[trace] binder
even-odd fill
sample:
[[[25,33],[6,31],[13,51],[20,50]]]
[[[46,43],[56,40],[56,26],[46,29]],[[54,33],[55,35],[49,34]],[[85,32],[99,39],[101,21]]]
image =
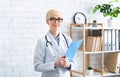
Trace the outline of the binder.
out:
[[[115,51],[115,30],[112,30],[112,51]]]
[[[108,45],[107,44],[108,51],[110,51],[112,50],[111,41],[112,37],[111,34],[111,30],[108,30],[108,37],[107,35],[108,39],[107,37]]]
[[[118,35],[119,37],[118,41],[119,39],[119,51],[120,49],[120,29]]]
[[[104,30],[104,51],[107,51],[108,50],[107,46],[108,48],[108,41],[107,43],[108,37],[107,39],[108,34],[107,30]]]
[[[119,40],[119,35],[118,34],[119,30],[115,30],[115,37],[116,35],[115,40],[115,50],[119,50],[119,41],[118,38]]]

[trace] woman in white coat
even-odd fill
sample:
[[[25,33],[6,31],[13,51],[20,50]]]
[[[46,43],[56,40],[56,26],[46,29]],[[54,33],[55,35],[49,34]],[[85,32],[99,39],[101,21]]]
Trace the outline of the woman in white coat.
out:
[[[62,15],[59,11],[52,9],[48,11],[46,15],[46,21],[50,29],[46,35],[40,39],[39,39],[35,48],[34,59],[34,67],[35,71],[42,72],[42,77],[70,77],[70,71],[73,66],[72,62],[69,62],[67,58],[67,57],[64,56],[69,46],[72,41],[70,37],[60,32],[60,27],[63,20]]]

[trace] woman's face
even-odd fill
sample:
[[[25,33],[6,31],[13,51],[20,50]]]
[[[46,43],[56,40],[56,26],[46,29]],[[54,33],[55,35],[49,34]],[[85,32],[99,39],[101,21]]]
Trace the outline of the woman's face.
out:
[[[54,16],[50,17],[47,21],[48,26],[49,25],[51,31],[56,31],[60,29],[61,24],[63,20],[63,18],[59,16]]]

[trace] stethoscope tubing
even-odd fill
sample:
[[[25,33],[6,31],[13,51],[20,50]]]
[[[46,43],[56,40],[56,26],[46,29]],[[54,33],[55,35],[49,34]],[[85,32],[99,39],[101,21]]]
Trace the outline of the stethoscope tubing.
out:
[[[51,46],[53,45],[52,42],[49,41],[46,35],[45,34],[46,46],[47,48],[49,43]],[[67,47],[69,48],[67,40],[64,34],[62,34],[65,40]]]

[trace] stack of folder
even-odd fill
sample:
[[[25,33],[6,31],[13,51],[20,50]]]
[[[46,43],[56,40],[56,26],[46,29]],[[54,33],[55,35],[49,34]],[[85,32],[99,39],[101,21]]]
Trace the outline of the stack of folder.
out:
[[[90,30],[90,34],[88,34],[86,46],[86,51],[94,52],[97,51],[101,51],[102,49],[102,43],[103,45],[102,40],[103,42],[102,37],[102,30],[100,29],[96,30]]]
[[[103,34],[102,35],[102,30],[101,29],[97,30],[90,30],[90,34],[87,39],[87,50],[90,51],[97,51],[100,49],[97,47],[100,47],[101,50],[101,45],[102,47],[101,42],[102,39],[100,37],[103,35],[104,35],[103,39],[104,37],[103,42],[104,42],[103,47],[104,51],[111,51],[120,50],[120,30],[114,29],[105,29],[103,33],[105,34]],[[99,46],[98,45],[99,43]]]
[[[88,36],[87,39],[86,47],[86,51],[94,52],[99,51],[101,51],[102,47],[102,44],[101,37],[97,36],[99,37],[92,36]]]
[[[107,29],[105,30],[104,31],[104,51],[111,51],[120,50],[120,30],[113,30],[115,29],[111,30]]]

